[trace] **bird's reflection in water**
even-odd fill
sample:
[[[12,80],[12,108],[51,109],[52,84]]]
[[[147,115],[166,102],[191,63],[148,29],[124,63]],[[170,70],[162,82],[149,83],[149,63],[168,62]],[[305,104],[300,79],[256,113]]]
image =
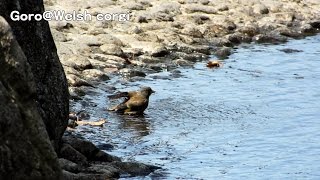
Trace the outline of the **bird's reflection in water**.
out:
[[[139,115],[133,116],[135,115],[130,116],[126,115],[121,115],[121,118],[119,118],[121,122],[120,124],[120,128],[131,130],[135,131],[139,137],[141,137],[146,136],[150,134],[150,123],[148,119],[147,117],[146,119],[146,115]]]

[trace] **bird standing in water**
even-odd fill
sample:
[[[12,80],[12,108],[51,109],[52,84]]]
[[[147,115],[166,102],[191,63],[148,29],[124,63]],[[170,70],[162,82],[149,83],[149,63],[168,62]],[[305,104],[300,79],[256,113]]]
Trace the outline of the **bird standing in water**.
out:
[[[148,106],[149,102],[149,98],[152,93],[156,93],[149,87],[143,87],[141,90],[137,91],[122,92],[117,94],[108,96],[109,99],[115,99],[125,97],[126,99],[121,103],[109,109],[111,111],[113,111],[125,114],[132,115],[141,115]]]

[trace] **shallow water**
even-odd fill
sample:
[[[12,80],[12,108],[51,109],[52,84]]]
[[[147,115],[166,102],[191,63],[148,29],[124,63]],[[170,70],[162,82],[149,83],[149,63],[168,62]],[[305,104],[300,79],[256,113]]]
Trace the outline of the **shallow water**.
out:
[[[108,120],[103,128],[89,127],[79,127],[77,131],[101,147],[105,143],[112,143],[115,148],[107,152],[121,157],[125,160],[133,160],[161,166],[163,170],[147,177],[138,177],[130,179],[173,179],[177,178],[190,179],[320,179],[320,119],[320,36],[313,36],[305,39],[291,41],[285,44],[277,45],[244,45],[239,47],[234,54],[224,62],[224,67],[217,69],[207,69],[204,63],[198,63],[192,68],[180,68],[182,77],[172,79],[171,72],[162,72],[157,74],[157,80],[152,79],[156,74],[149,75],[145,80],[141,81],[123,83],[113,82],[119,90],[131,90],[143,85],[152,87],[156,92],[150,99],[150,104],[144,116],[139,118],[135,117],[121,116],[104,111],[104,108],[110,105],[105,96],[109,94],[99,89],[95,96],[88,97],[89,102],[98,106],[87,109],[91,114],[93,119],[102,117]],[[286,53],[280,50],[288,48],[304,51],[300,52]],[[82,108],[79,102],[73,106],[78,110]]]

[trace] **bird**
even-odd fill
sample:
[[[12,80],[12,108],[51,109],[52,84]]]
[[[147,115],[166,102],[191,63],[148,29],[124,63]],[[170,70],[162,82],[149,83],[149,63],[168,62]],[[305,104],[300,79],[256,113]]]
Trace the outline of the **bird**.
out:
[[[205,65],[210,68],[215,68],[222,67],[223,64],[219,61],[217,60],[213,61],[210,61]]]
[[[113,95],[109,95],[108,98],[111,99],[116,99],[120,98],[125,97],[125,100],[121,103],[113,107],[108,109],[109,111],[113,111],[124,114],[129,115],[142,115],[144,111],[148,106],[149,102],[149,98],[151,94],[155,93],[156,92],[149,87],[142,87],[140,90],[136,91],[121,92]]]

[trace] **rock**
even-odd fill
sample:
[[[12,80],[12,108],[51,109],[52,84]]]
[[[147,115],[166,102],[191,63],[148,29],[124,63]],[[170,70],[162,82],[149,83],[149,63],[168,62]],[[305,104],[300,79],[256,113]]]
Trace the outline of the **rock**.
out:
[[[260,34],[253,37],[253,41],[257,42],[258,43],[272,43],[276,44],[279,43],[283,43],[287,41],[287,38],[278,34],[272,33],[273,32],[266,34]]]
[[[115,62],[122,64],[122,65],[126,63],[126,60],[123,58],[117,56],[111,55],[101,54],[95,53],[97,54],[91,54],[90,57],[91,58],[104,62],[114,61]]]
[[[102,173],[98,172],[95,172],[90,173],[83,171],[85,172],[77,173],[73,173],[64,170],[63,173],[63,179],[66,180],[88,180],[92,179],[97,180],[103,180],[110,179],[119,178],[119,174],[117,173],[115,174],[111,172],[107,173],[100,174]]]
[[[318,29],[319,31],[320,27],[320,20],[314,20],[310,22],[310,25],[314,28]]]
[[[80,97],[85,95],[86,93],[83,91],[84,90],[78,87],[69,87],[68,90],[69,88],[70,98],[73,99],[78,100],[82,98]]]
[[[273,22],[286,25],[290,25],[294,19],[295,19],[294,14],[293,12],[278,12],[280,13],[274,13],[269,15],[271,16],[267,18],[270,20],[268,20],[269,22]]]
[[[224,47],[217,49],[214,54],[219,58],[227,58],[230,54],[231,56],[231,50],[233,50],[229,47]]]
[[[310,24],[303,24],[300,28],[300,32],[306,34],[311,34],[319,32]]]
[[[106,44],[113,44],[118,46],[121,47],[125,46],[125,43],[123,42],[118,38],[109,34],[100,34],[96,37],[98,37],[98,40]]]
[[[285,49],[281,49],[278,51],[281,51],[285,53],[291,53],[304,52],[301,50],[294,49],[286,48]]]
[[[64,142],[69,144],[75,149],[89,159],[87,160],[94,161],[110,162],[113,161],[120,161],[120,158],[110,155],[100,150],[92,143],[88,141],[80,139],[75,137],[70,136],[64,137],[63,138]]]
[[[281,33],[279,34],[287,37],[297,38],[302,36],[302,34],[294,30],[290,29],[287,27],[280,27],[282,28],[278,28],[278,31]]]
[[[67,159],[77,164],[86,165],[88,164],[87,158],[82,154],[72,147],[71,145],[64,143],[61,148],[59,154],[60,157]]]
[[[137,21],[135,22],[142,23],[148,23],[147,17],[143,16],[137,16],[135,20]]]
[[[238,28],[238,32],[240,32],[248,36],[252,37],[258,34],[259,34],[259,29],[257,25],[252,23],[247,23],[245,26]]]
[[[80,76],[80,72],[76,70],[72,67],[71,67],[64,65],[63,68],[65,73],[68,74],[72,74],[78,76]]]
[[[135,26],[131,27],[128,31],[129,34],[138,34],[143,33],[143,30],[138,26]]]
[[[196,24],[200,25],[205,23],[210,20],[210,17],[205,15],[194,15],[192,16],[191,16],[195,24]]]
[[[228,28],[220,24],[209,24],[208,26],[207,24],[204,34],[207,37],[220,37],[225,35],[228,34],[229,31]]]
[[[81,120],[89,120],[90,118],[90,114],[84,110],[82,110],[76,113],[77,117]]]
[[[165,46],[160,45],[155,47],[154,48],[150,54],[152,57],[162,57],[168,54],[169,54],[169,52]]]
[[[68,84],[71,86],[76,87],[85,86],[89,86],[94,87],[90,84],[85,80],[84,80],[77,76],[72,74],[68,74],[67,76]]]
[[[203,5],[207,5],[211,2],[208,0],[200,0],[200,3]]]
[[[166,13],[160,12],[157,13],[153,15],[154,19],[161,22],[162,21],[166,21],[166,22],[170,21],[174,21],[174,17],[173,19],[174,16]]]
[[[163,2],[157,4],[150,9],[150,13],[153,19],[157,20],[158,21],[166,21],[166,22],[170,21],[174,21],[174,19],[173,17],[179,14],[181,14],[180,7],[181,7],[180,4],[179,4],[175,2]]]
[[[194,27],[190,26],[187,26],[183,29],[182,29],[181,33],[183,34],[197,38],[203,38],[203,35],[200,31],[200,30]]]
[[[112,166],[113,165],[119,168],[123,171],[130,174],[130,175],[135,176],[144,176],[149,174],[155,170],[160,168],[156,166],[141,164],[143,163],[131,162],[121,162],[117,161],[119,162],[112,162]]]
[[[131,2],[127,2],[123,7],[123,8],[131,10],[145,10],[146,9],[142,4],[138,3]]]
[[[192,53],[176,52],[172,54],[173,58],[175,59],[179,59],[181,58],[188,61],[194,62],[199,61],[203,59],[202,54]]]
[[[122,50],[119,46],[112,44],[105,44],[101,46],[100,45],[100,50],[105,54],[109,55],[113,55],[123,57],[124,54]]]
[[[173,61],[173,63],[179,66],[192,66],[193,64],[189,61],[182,59],[177,59]]]
[[[62,169],[70,172],[77,172],[81,171],[81,167],[77,164],[69,160],[63,158],[59,158],[59,163]]]
[[[248,36],[238,32],[236,32],[236,33],[228,35],[227,36],[228,40],[233,43],[235,44],[239,44],[243,42],[247,43],[251,42],[252,38]]]
[[[91,63],[86,57],[80,56],[73,56],[64,61],[62,61],[62,63],[64,66],[68,66],[73,68],[79,71],[86,70],[84,69],[89,69],[93,68],[92,64]]]
[[[31,70],[34,75],[35,82],[37,87],[37,92],[34,97],[37,103],[41,117],[45,124],[49,137],[57,151],[61,138],[68,124],[69,104],[68,84],[61,64],[60,63],[55,44],[52,37],[49,26],[48,21],[29,21],[28,23],[21,21],[12,21],[9,16],[13,10],[19,10],[22,12],[26,12],[35,14],[44,12],[43,1],[36,1],[31,3],[26,1],[18,0],[14,2],[7,0],[3,0],[0,4],[0,15],[4,17],[8,21],[11,26],[15,36],[31,67]]]
[[[197,13],[197,12],[209,14],[215,14],[218,12],[215,9],[215,8],[209,6],[201,5],[189,5],[185,7],[185,12],[188,13]]]
[[[125,68],[124,68],[120,70],[119,73],[120,74],[124,76],[125,77],[130,78],[138,76],[139,77],[145,77],[146,75],[144,72],[136,70]]]
[[[212,48],[210,46],[202,45],[195,46],[185,45],[178,45],[176,50],[174,51],[178,51],[191,54],[196,52],[207,55],[210,55],[211,53]]]
[[[229,9],[230,8],[226,5],[224,4],[220,4],[215,8],[219,11],[228,11]]]
[[[172,15],[176,15],[181,14],[181,9],[180,11],[181,5],[179,3],[173,2],[162,2],[158,4],[157,4],[150,9],[151,12],[154,13],[163,13]]]
[[[269,10],[265,5],[261,4],[257,4],[253,6],[253,12],[257,14],[268,14],[269,12]]]
[[[133,58],[141,55],[143,54],[143,53],[141,48],[123,48],[123,50],[126,56],[132,59],[135,59]]]
[[[51,144],[36,102],[37,93],[35,78],[23,50],[19,45],[14,36],[8,24],[3,17],[0,16],[0,105],[0,134],[1,140],[0,147],[0,179],[61,179],[61,170],[57,160],[57,156]],[[2,8],[4,4],[0,4],[1,14],[7,11]]]
[[[99,81],[106,81],[110,79],[105,73],[99,70],[95,69],[88,69],[81,72],[83,73],[81,74],[85,75],[85,78],[90,81],[90,80]]]

